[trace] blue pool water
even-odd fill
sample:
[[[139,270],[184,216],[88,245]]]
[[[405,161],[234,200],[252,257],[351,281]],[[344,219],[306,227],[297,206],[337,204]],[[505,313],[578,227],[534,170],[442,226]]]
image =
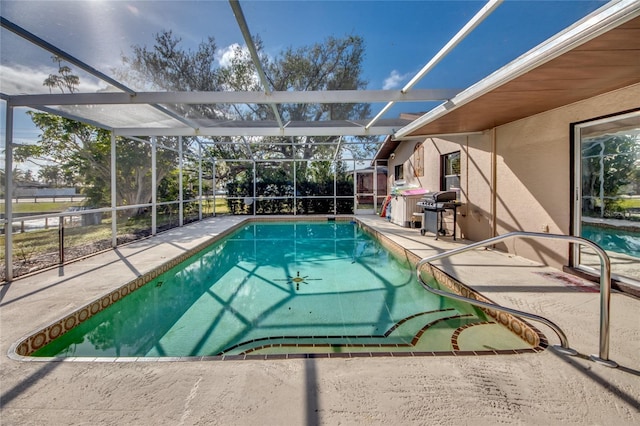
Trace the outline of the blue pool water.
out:
[[[455,329],[471,322],[488,321],[483,313],[475,308],[430,294],[418,284],[409,265],[397,260],[374,239],[351,222],[276,223],[250,223],[110,306],[34,353],[33,356],[118,356],[125,357],[206,356],[241,353],[258,349],[286,352],[313,352],[314,345],[341,351],[350,346],[382,347],[388,345],[400,350],[411,350],[426,324],[444,324],[445,319]],[[449,348],[451,332],[438,340],[437,347]],[[521,340],[506,337],[500,340],[508,345],[521,344]]]
[[[581,236],[597,244],[605,250],[624,254],[640,258],[640,232],[633,232],[602,227],[599,227],[583,224],[582,229]]]

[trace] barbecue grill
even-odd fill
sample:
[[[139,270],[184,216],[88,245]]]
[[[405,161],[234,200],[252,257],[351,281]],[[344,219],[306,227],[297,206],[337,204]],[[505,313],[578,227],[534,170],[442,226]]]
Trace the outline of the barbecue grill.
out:
[[[453,238],[455,241],[456,227],[456,209],[460,204],[457,200],[457,191],[439,191],[435,192],[427,192],[416,205],[423,209],[423,218],[421,231],[421,235],[425,235],[426,231],[435,234],[437,240],[439,235],[446,235],[446,231],[443,226],[443,212],[447,210],[453,210],[453,217],[454,221],[453,230]]]

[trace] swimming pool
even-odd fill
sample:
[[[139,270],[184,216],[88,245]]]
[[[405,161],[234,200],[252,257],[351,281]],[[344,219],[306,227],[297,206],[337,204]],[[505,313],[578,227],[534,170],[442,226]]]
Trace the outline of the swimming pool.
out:
[[[402,261],[383,248],[380,242],[353,221],[334,222],[246,223],[234,232],[173,268],[166,271],[34,352],[34,357],[216,357],[228,358],[254,356],[278,357],[305,354],[349,355],[360,354],[427,354],[472,351],[528,351],[533,347],[476,308],[431,295],[419,286],[407,260]]]
[[[603,227],[599,226],[587,225],[583,223],[581,231],[581,236],[599,245],[605,250],[628,255],[640,258],[640,232],[634,232],[626,230]]]

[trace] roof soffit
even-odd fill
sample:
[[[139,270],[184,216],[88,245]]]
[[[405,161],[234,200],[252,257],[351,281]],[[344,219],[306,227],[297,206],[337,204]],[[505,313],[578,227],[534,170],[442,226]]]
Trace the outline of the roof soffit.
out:
[[[636,17],[549,61],[511,80],[465,104],[448,111],[421,126],[417,126],[402,136],[412,136],[482,131],[532,115],[579,101],[635,84],[640,82],[640,15],[638,10]]]

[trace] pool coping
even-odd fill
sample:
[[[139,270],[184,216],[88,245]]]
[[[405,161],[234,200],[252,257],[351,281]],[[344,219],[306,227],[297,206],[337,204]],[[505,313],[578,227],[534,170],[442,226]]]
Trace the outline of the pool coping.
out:
[[[270,354],[250,354],[183,357],[34,357],[30,355],[34,352],[129,294],[137,290],[167,271],[251,222],[262,222],[295,221],[306,222],[349,221],[356,222],[360,228],[374,237],[394,255],[409,262],[414,268],[420,259],[418,255],[390,239],[385,234],[366,224],[353,215],[338,215],[332,216],[248,216],[224,230],[143,274],[139,274],[132,280],[63,316],[48,323],[11,344],[7,354],[10,359],[29,362],[152,362],[250,360],[324,358],[341,358],[426,356],[504,355],[542,352],[548,347],[548,342],[542,332],[531,325],[507,313],[481,308],[484,312],[524,341],[532,348],[516,349],[473,351],[456,350],[448,351],[417,351],[361,352]],[[440,269],[428,264],[427,272],[434,276],[438,282],[457,294],[491,303],[493,302]]]
[[[548,341],[542,332],[533,325],[506,312],[498,311],[493,309],[479,308],[488,315],[501,324],[506,327],[525,342],[537,349],[543,349],[548,347]],[[464,297],[489,303],[500,306],[495,302],[458,280],[443,270],[431,264],[428,264],[423,267],[426,273],[432,275],[438,283],[445,286],[454,293]],[[414,269],[422,258],[409,249],[403,247],[389,238],[383,233],[365,225],[372,232],[381,243],[386,244],[386,248],[395,253],[399,254],[403,257],[411,264]]]

